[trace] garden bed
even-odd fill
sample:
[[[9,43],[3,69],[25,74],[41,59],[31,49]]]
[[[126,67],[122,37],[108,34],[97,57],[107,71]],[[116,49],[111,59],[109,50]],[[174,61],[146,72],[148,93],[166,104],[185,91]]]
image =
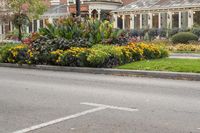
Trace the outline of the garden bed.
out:
[[[58,49],[54,51],[47,51],[43,52],[41,49],[37,50],[33,49],[33,48],[26,44],[8,44],[0,48],[0,62],[5,63],[29,64],[33,64],[52,65],[64,66],[79,67],[95,67],[99,68],[101,67],[106,68],[110,68],[124,64],[136,61],[144,60],[149,59],[156,59],[166,57],[168,56],[168,52],[164,49],[159,47],[152,44],[147,44],[141,43],[137,44],[133,43],[131,43],[126,46],[100,45],[95,45],[89,48],[73,47],[70,48],[66,50]]]

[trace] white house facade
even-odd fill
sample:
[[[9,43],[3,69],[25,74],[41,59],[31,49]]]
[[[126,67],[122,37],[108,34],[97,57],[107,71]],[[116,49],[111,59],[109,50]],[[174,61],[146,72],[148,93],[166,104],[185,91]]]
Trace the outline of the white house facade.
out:
[[[112,12],[113,13],[114,23],[115,28],[130,29],[137,29],[158,28],[192,28],[194,24],[195,25],[200,25],[200,0],[137,0]]]

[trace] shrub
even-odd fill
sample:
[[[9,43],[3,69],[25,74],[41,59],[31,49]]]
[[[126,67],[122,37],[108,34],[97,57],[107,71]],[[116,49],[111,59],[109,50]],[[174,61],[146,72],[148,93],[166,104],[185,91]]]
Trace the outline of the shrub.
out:
[[[179,28],[173,28],[169,30],[168,31],[169,37],[171,37],[178,33],[179,33]]]
[[[153,28],[148,31],[148,32],[150,40],[151,40],[155,39],[156,36],[158,36],[158,29],[157,28]]]
[[[131,39],[129,35],[127,34],[129,33],[125,33],[121,34],[118,38],[112,38],[104,41],[103,44],[109,44],[113,45],[122,46],[126,45],[130,42],[128,41],[131,41]]]
[[[43,36],[32,42],[30,46],[31,46],[32,50],[35,54],[38,63],[44,63],[44,62],[48,63],[48,58],[47,58],[50,52],[55,51],[59,49],[59,50],[63,50],[63,51],[71,48],[72,47],[85,47],[89,46],[88,43],[89,42],[85,39],[78,38],[70,40],[68,40],[64,38],[58,38],[50,39],[47,37]]]
[[[198,36],[199,38],[200,36],[200,28],[193,28],[192,31],[192,33]]]
[[[179,28],[179,32],[190,32],[190,29],[188,28]]]
[[[178,33],[172,37],[172,41],[174,44],[181,43],[187,44],[188,43],[191,41],[198,41],[198,36],[195,35],[195,34],[188,32],[182,32]]]
[[[141,39],[142,38],[144,37],[146,32],[148,31],[144,29],[140,29],[138,32],[138,33]]]
[[[138,37],[139,35],[138,31],[134,29],[130,31],[130,36],[133,37]]]
[[[163,28],[159,28],[161,29],[158,29],[158,35],[161,37],[166,37],[167,35],[167,29]]]
[[[40,29],[40,33],[42,36],[46,36],[51,39],[58,38],[63,38],[68,40],[85,39],[89,42],[88,45],[94,45],[102,42],[108,39],[116,39],[122,34],[123,30],[118,29],[114,29],[112,24],[108,21],[101,21],[94,19],[89,20],[81,21],[78,19],[73,18],[69,17],[70,18],[59,20],[61,21],[57,24],[52,25],[52,24],[47,25],[47,27],[46,28],[42,28]]]

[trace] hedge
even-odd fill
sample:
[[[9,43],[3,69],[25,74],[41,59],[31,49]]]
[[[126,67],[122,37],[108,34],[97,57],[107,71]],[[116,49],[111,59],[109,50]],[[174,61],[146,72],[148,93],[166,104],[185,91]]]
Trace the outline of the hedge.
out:
[[[192,33],[188,32],[182,32],[178,33],[173,36],[172,37],[172,41],[174,44],[181,43],[187,44],[188,43],[191,41],[198,41],[198,36]]]

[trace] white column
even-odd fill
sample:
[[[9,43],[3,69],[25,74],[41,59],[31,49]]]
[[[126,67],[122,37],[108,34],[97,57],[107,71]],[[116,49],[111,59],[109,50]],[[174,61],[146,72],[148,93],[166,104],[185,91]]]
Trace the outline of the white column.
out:
[[[101,15],[100,17],[101,13],[101,10],[99,9],[97,10],[98,14],[98,20],[100,20],[100,19]]]
[[[148,16],[148,27],[151,28],[152,28],[152,23],[153,19],[152,21],[153,17],[152,13],[149,13]]]
[[[140,14],[140,28],[141,30],[143,28],[142,21],[143,23],[142,18],[142,14]]]
[[[179,28],[183,27],[182,26],[181,21],[182,23],[182,21],[181,15],[182,17],[181,13],[182,14],[180,10],[179,12]]]
[[[118,28],[117,22],[118,24],[118,18],[117,14],[114,14],[113,16],[114,20],[113,24],[114,22],[114,28]]]
[[[125,15],[122,15],[122,19],[123,27],[121,28],[125,29]]]
[[[31,29],[32,27],[31,31],[34,32],[34,20],[32,20],[32,26]]]
[[[134,18],[135,18],[133,13],[132,15],[131,13],[130,18],[130,29],[134,29]]]
[[[47,27],[46,26],[46,21],[47,20],[43,19],[43,28]]]
[[[10,30],[12,33],[13,30],[13,26],[12,21],[8,23],[10,23]]]
[[[3,35],[2,28],[2,23],[0,21],[0,42],[4,41],[3,40],[2,33]]]
[[[39,31],[40,27],[40,20],[37,20],[37,31]]]
[[[30,33],[29,28],[29,26],[27,26],[26,29],[26,33]]]
[[[49,17],[51,18],[48,18],[49,23],[52,24],[53,24],[53,18]]]
[[[170,12],[168,12],[167,17],[167,28],[170,28],[171,30],[172,26],[172,13]]]
[[[6,30],[5,32],[6,28],[5,23],[3,23],[3,31],[2,36],[3,34],[3,39],[4,39],[6,32],[5,34]]]
[[[189,10],[188,13],[188,28],[192,28],[194,22],[193,17],[193,10]]]
[[[159,28],[163,27],[161,25],[161,13],[159,13],[158,16],[158,28]]]
[[[92,16],[92,11],[93,10],[89,9],[89,18],[93,17]]]

